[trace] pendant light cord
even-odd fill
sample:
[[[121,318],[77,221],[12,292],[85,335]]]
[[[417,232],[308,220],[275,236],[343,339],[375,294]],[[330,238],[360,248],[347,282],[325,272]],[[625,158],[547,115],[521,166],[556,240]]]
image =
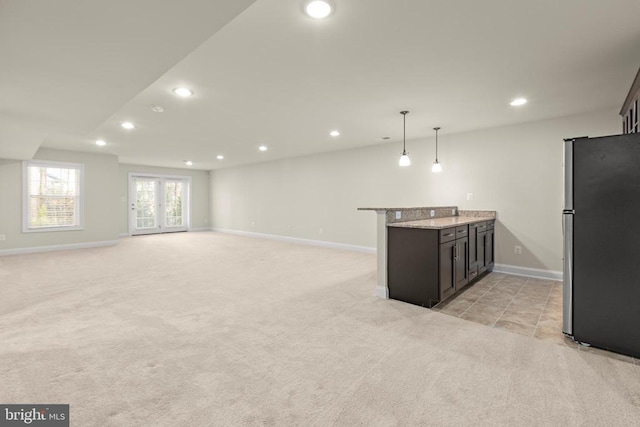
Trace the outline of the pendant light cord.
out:
[[[403,154],[407,153],[406,152],[406,114],[403,114]]]
[[[436,132],[436,160],[435,158],[436,164],[438,161],[438,129],[439,131],[440,127],[435,127],[434,129]]]
[[[410,112],[408,111],[402,111],[400,112],[403,116],[403,155],[406,155],[406,114]]]

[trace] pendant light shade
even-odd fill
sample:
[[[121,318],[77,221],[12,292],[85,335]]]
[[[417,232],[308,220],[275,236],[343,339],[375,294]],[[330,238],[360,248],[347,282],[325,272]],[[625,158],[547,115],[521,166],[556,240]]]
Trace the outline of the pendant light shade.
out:
[[[432,128],[436,131],[436,154],[435,161],[432,166],[432,172],[434,173],[438,173],[442,171],[442,167],[438,161],[438,131],[441,127],[434,127],[436,128]]]
[[[409,156],[407,155],[406,148],[406,114],[410,113],[408,111],[402,111],[399,113],[403,115],[403,152],[399,160],[399,166],[404,167],[409,166],[411,163]]]

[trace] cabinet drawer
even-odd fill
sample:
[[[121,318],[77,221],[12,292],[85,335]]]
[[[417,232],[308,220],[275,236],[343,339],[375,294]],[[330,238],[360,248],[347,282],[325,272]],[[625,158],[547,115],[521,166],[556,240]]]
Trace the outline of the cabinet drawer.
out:
[[[440,243],[443,243],[455,240],[456,238],[456,229],[454,226],[453,228],[442,229],[439,233]]]
[[[485,232],[487,228],[487,222],[478,222],[477,224],[476,222],[478,233]]]
[[[464,226],[460,226],[456,227],[456,239],[463,238],[468,236],[468,228],[465,224]]]
[[[494,229],[495,221],[488,221],[487,224],[487,229]]]

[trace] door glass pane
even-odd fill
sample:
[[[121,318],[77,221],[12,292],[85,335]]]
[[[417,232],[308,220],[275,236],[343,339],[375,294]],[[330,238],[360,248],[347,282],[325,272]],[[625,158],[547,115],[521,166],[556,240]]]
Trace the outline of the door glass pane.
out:
[[[166,210],[165,214],[167,227],[180,227],[184,225],[183,218],[183,182],[179,181],[167,181],[165,188],[165,202]]]
[[[147,228],[156,228],[157,224],[156,219],[156,182],[152,180],[136,180],[136,225],[138,229]]]

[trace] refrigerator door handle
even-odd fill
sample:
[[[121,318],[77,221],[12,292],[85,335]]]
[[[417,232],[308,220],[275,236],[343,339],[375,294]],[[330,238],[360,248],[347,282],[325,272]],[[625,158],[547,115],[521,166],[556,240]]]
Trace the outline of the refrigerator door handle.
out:
[[[563,253],[563,332],[568,335],[573,335],[573,309],[573,260],[573,214],[563,214],[563,232],[564,236]]]

